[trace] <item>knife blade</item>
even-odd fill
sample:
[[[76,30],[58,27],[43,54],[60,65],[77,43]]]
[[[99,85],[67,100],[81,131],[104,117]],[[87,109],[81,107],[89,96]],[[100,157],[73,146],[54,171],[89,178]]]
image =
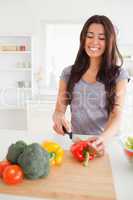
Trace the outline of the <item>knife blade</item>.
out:
[[[64,126],[62,127],[65,135],[66,133],[68,135],[71,140],[72,138],[72,132],[68,132]]]

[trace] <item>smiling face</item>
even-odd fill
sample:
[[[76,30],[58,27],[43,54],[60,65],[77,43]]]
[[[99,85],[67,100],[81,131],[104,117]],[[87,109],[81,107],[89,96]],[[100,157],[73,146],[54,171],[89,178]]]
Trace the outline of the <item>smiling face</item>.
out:
[[[91,58],[96,58],[100,59],[102,56],[105,50],[105,33],[104,28],[102,24],[92,23],[89,27],[87,33],[85,41],[85,51],[87,55]]]

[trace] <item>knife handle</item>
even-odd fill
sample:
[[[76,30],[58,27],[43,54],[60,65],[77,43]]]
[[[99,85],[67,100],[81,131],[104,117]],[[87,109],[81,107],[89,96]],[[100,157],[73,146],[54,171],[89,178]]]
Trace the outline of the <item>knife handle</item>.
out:
[[[64,126],[61,128],[63,128],[64,134],[68,134],[70,139],[72,139],[72,132],[68,132]]]

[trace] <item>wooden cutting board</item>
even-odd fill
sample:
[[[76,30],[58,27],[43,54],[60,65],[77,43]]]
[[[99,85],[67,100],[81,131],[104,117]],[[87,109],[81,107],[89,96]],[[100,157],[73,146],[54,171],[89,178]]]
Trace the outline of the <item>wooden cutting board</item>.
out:
[[[82,164],[74,160],[69,152],[65,151],[64,161],[61,166],[52,166],[51,171],[48,177],[44,179],[34,180],[24,180],[21,184],[17,185],[9,186],[0,181],[0,193],[16,195],[22,196],[26,196],[42,198],[49,198],[61,200],[68,200],[72,198],[72,200],[116,200],[114,188],[111,168],[109,160],[108,155],[100,158],[96,158],[95,160],[89,162],[89,166],[87,167],[82,166]]]

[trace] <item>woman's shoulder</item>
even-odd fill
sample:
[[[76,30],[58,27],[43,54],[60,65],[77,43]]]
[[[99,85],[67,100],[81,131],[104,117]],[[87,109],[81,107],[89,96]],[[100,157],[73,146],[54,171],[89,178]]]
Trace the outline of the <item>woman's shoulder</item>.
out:
[[[70,74],[71,72],[72,66],[68,66],[64,68],[62,72],[66,74]]]
[[[64,80],[64,81],[68,82],[69,78],[69,77],[71,73],[72,66],[69,66],[65,67],[62,71],[60,76],[60,80]]]
[[[125,79],[130,80],[130,76],[129,75],[128,70],[122,67],[120,68],[119,69],[119,74],[116,80],[116,82],[121,81],[119,80],[124,80]]]

